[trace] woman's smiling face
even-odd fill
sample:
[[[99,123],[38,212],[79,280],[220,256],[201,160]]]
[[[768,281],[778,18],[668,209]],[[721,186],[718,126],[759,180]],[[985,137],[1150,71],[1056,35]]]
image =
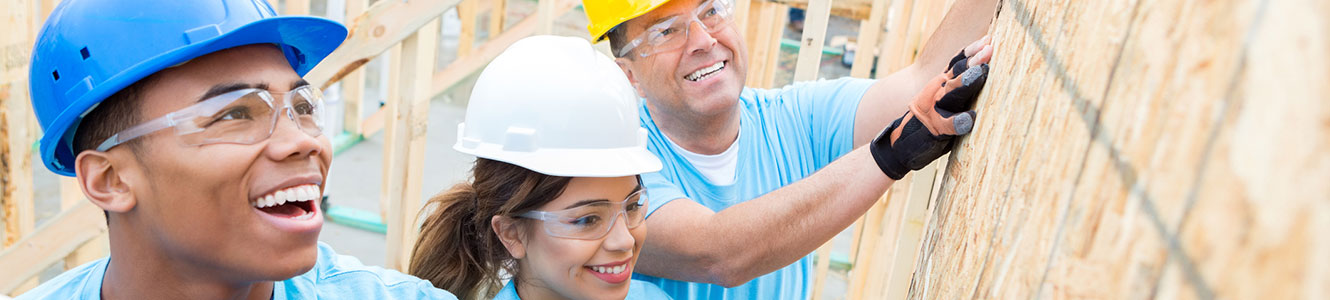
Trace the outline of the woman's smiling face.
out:
[[[590,215],[589,211],[599,208],[611,207],[618,211],[637,211],[644,215],[646,207],[639,206],[634,199],[620,205],[616,204],[642,190],[636,176],[606,178],[578,177],[570,180],[565,190],[556,198],[535,210],[562,214],[565,218],[537,220],[522,223],[530,226],[495,226],[508,251],[518,260],[520,278],[517,290],[522,297],[528,299],[624,299],[627,295],[631,274],[646,234],[645,221],[630,229],[627,223],[628,214],[614,212],[606,219]],[[545,226],[562,226],[566,229],[589,227],[602,222],[611,224],[606,234],[588,239],[553,236]]]

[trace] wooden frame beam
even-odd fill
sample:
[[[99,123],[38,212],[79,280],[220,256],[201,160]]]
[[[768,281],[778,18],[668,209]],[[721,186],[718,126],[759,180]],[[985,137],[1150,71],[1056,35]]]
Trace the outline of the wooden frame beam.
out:
[[[894,256],[890,258],[891,263],[887,278],[887,285],[884,297],[888,299],[904,299],[908,294],[918,256],[921,239],[928,214],[926,213],[934,193],[935,178],[938,173],[939,165],[945,165],[950,155],[945,155],[922,169],[914,172],[914,176],[909,182],[909,195],[902,208],[902,217],[894,221],[899,222],[896,227],[898,231],[894,243]]]
[[[101,209],[88,202],[82,202],[55,216],[34,232],[0,253],[0,265],[5,266],[5,271],[0,273],[0,293],[10,293],[22,284],[37,275],[48,266],[62,259],[68,254],[98,236],[106,233],[106,222]]]
[[[832,2],[830,14],[847,18],[859,20],[864,20],[870,18],[871,12],[871,3],[876,0],[838,0]],[[773,0],[771,1],[802,9],[806,9],[810,6],[810,2],[819,0]]]
[[[431,95],[436,95],[444,93],[466,78],[480,71],[501,52],[516,41],[536,33],[539,20],[535,15],[527,17],[515,25],[476,48],[470,57],[456,60],[432,76]],[[384,128],[382,120],[385,114],[385,109],[381,108],[361,121],[361,134],[367,136],[375,134]],[[553,13],[558,16],[564,15],[577,6],[577,1],[558,1]]]
[[[746,86],[756,88],[770,88],[773,83],[780,52],[780,39],[787,20],[785,14],[787,7],[783,5],[766,1],[756,0],[751,2],[750,11],[748,15],[747,34],[752,46],[748,73],[746,82]]]
[[[324,88],[362,66],[374,57],[405,40],[432,20],[436,19],[448,9],[457,5],[462,0],[438,0],[436,1],[379,1],[350,22],[348,39],[341,46],[305,76],[306,80],[312,84]]]
[[[872,3],[869,18],[860,22],[856,53],[851,69],[850,76],[860,78],[868,78],[872,73],[873,61],[878,52],[880,43],[879,40],[884,31],[883,26],[889,6],[889,0],[874,0]]]
[[[365,94],[365,71],[357,68],[341,80],[343,108],[343,130],[354,135],[360,135],[363,131],[361,116],[363,109]],[[346,9],[345,20],[351,21],[365,12],[367,5],[367,0],[345,0]]]
[[[805,16],[805,26],[802,34],[794,78],[794,82],[816,80],[817,78],[829,20],[830,6],[831,0],[811,0],[810,4]]]
[[[488,36],[493,39],[504,31],[504,23],[506,19],[506,0],[493,0],[491,11],[490,10],[491,16],[489,22],[489,32]]]
[[[462,59],[470,55],[474,47],[477,29],[478,25],[477,21],[478,7],[479,3],[475,0],[462,0],[457,6],[457,11],[461,25],[456,52],[457,59]]]
[[[387,119],[385,147],[386,172],[384,176],[387,182],[382,188],[382,197],[388,205],[386,266],[405,272],[409,266],[412,249],[418,234],[417,215],[422,205],[421,188],[427,127],[431,94],[429,86],[437,51],[438,22],[437,18],[427,23],[416,33],[402,41],[401,46],[399,77],[395,81],[400,97],[388,100],[387,111],[391,117]]]
[[[35,18],[31,17],[34,1],[17,1],[17,6],[10,7],[3,11],[0,21],[11,34],[5,34],[0,41],[0,78],[0,128],[0,168],[0,216],[4,226],[0,246],[9,246],[34,230],[35,222],[33,205],[32,152],[31,144],[37,139],[34,127],[29,126],[35,118],[31,110],[28,91],[28,61],[32,44],[31,35],[36,31],[31,29]]]
[[[506,31],[480,46],[471,56],[464,59],[458,59],[433,76],[431,95],[437,95],[445,92],[464,79],[480,71],[511,44],[523,38],[535,34],[540,30],[539,26],[540,18],[535,16],[529,16]],[[557,6],[553,7],[552,13],[556,18],[565,14],[577,5],[576,1],[557,1]]]

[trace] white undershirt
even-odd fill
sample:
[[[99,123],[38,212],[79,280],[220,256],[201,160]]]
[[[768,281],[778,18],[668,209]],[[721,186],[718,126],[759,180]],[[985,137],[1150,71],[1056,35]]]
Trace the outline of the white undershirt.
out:
[[[724,152],[714,155],[707,155],[695,153],[685,149],[670,139],[666,135],[666,139],[679,153],[679,154],[698,170],[705,179],[713,184],[720,186],[732,185],[736,180],[735,176],[737,167],[737,154],[738,137]]]

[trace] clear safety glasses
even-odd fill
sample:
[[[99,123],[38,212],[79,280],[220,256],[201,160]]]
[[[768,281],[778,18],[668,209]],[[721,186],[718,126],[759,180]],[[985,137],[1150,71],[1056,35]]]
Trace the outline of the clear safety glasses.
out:
[[[643,222],[646,214],[647,199],[644,188],[631,194],[625,200],[614,202],[600,201],[565,210],[555,211],[529,211],[520,215],[520,217],[542,221],[544,229],[550,236],[573,239],[592,240],[601,238],[608,234],[621,214],[624,218],[625,224],[629,229],[635,228]]]
[[[662,52],[675,50],[683,46],[687,42],[692,22],[699,22],[708,33],[715,33],[729,25],[733,17],[733,0],[708,0],[701,4],[692,15],[676,16],[665,19],[647,28],[647,30],[630,41],[620,50],[619,57],[627,56],[633,49],[641,48],[638,55],[645,57]]]
[[[279,115],[284,114],[293,121],[301,131],[313,137],[320,136],[324,109],[322,93],[316,88],[306,85],[287,92],[282,98],[283,102],[278,102],[271,93],[262,89],[243,89],[229,92],[203,100],[193,105],[158,118],[133,126],[110,137],[97,147],[97,151],[106,151],[119,144],[167,128],[175,128],[176,134],[184,144],[194,146],[219,143],[252,144],[265,140],[272,134]]]

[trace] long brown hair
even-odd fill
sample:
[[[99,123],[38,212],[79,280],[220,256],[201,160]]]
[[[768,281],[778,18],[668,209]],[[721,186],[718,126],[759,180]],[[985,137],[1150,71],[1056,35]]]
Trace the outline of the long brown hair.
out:
[[[516,165],[478,157],[472,169],[472,179],[456,185],[446,191],[431,198],[422,213],[428,213],[413,252],[409,268],[410,274],[430,281],[437,287],[450,291],[463,300],[492,298],[499,291],[502,281],[500,270],[517,280],[516,260],[509,254],[491,227],[491,217],[496,216],[516,216],[544,205],[563,192],[571,178],[541,174]]]

